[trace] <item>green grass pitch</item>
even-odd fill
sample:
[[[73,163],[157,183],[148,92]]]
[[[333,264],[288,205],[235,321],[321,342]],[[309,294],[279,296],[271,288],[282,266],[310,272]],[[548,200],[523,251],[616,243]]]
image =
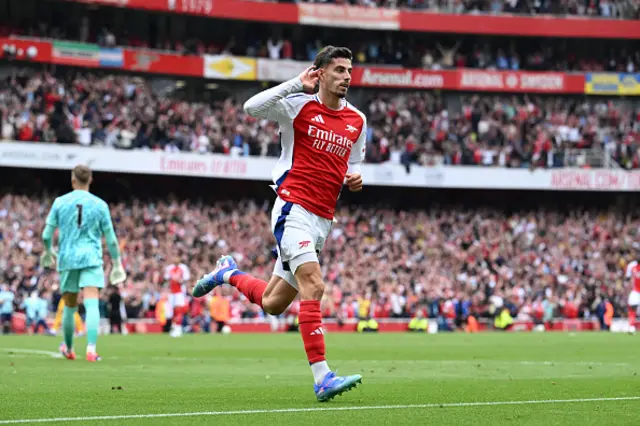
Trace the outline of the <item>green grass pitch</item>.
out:
[[[84,360],[85,339],[77,339],[78,360],[72,361],[54,357],[60,339],[41,336],[0,336],[0,424],[35,424],[34,419],[53,424],[102,425],[307,424],[344,425],[636,425],[640,424],[640,336],[601,333],[453,334],[427,335],[397,334],[327,334],[328,365],[342,374],[362,373],[364,384],[330,402],[317,403],[312,388],[312,379],[299,334],[187,335],[180,339],[157,335],[103,336],[97,344],[104,361],[92,365]]]

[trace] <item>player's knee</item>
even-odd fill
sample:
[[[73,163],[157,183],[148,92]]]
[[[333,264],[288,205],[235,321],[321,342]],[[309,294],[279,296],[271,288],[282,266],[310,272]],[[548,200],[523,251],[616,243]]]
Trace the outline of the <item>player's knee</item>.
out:
[[[279,315],[283,313],[287,307],[283,302],[270,297],[263,297],[262,304],[263,309],[265,313],[272,315]]]
[[[63,299],[66,307],[73,308],[77,307],[78,303],[77,302],[78,295],[75,293],[64,293],[62,296]]]
[[[302,300],[321,300],[324,292],[324,284],[320,267],[318,263],[314,262],[310,262],[299,266],[295,273],[298,283]]]

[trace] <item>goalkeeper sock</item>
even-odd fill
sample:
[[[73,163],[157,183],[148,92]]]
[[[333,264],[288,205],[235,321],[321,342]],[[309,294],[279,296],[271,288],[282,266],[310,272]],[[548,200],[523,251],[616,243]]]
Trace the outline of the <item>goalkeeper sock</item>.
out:
[[[86,321],[87,341],[87,351],[90,352],[95,353],[95,349],[97,341],[99,324],[100,320],[99,307],[99,303],[97,298],[84,299],[84,303],[86,310],[86,316],[85,323]]]
[[[65,306],[63,312],[62,325],[64,340],[66,346],[68,351],[71,351],[73,347],[74,329],[75,322],[74,319],[74,315],[77,310],[77,306],[72,308]]]

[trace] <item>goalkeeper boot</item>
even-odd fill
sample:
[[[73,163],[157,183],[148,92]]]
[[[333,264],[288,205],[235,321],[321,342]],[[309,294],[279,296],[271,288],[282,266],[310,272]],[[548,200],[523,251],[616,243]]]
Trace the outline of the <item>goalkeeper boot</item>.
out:
[[[76,358],[75,351],[74,353],[73,349],[69,350],[68,349],[65,343],[64,342],[60,344],[59,349],[60,352],[66,359],[71,360],[75,360]]]
[[[95,352],[87,352],[86,355],[86,360],[89,362],[95,362],[102,361],[102,357]]]
[[[334,398],[335,397],[356,387],[358,383],[362,383],[362,379],[361,375],[340,376],[336,376],[334,372],[329,372],[325,377],[320,385],[314,385],[314,389],[318,402],[325,402]]]
[[[216,268],[208,274],[205,274],[197,283],[192,292],[193,297],[200,297],[204,296],[210,292],[216,287],[221,285],[227,283],[233,272],[237,271],[238,267],[233,257],[226,255],[228,256],[223,256],[217,261]]]

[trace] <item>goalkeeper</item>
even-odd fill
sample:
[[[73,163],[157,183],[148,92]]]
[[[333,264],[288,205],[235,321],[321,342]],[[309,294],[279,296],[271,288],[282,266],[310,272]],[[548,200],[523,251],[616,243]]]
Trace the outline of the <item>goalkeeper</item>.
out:
[[[107,246],[112,259],[112,269],[109,281],[114,284],[123,282],[126,277],[121,261],[118,243],[113,226],[108,205],[101,199],[89,192],[89,187],[92,181],[92,172],[88,167],[80,165],[73,169],[71,179],[73,191],[55,199],[48,216],[43,234],[45,250],[41,257],[41,267],[52,268],[57,261],[57,270],[60,276],[60,287],[64,304],[62,323],[64,340],[59,349],[67,359],[75,359],[75,352],[73,348],[74,326],[74,315],[77,311],[78,293],[82,289],[86,315],[85,323],[87,335],[86,359],[91,362],[101,360],[96,348],[100,317],[99,310],[99,292],[105,285],[102,250],[102,235],[106,238]],[[55,229],[59,229],[58,243],[59,255],[53,250],[52,242]]]

